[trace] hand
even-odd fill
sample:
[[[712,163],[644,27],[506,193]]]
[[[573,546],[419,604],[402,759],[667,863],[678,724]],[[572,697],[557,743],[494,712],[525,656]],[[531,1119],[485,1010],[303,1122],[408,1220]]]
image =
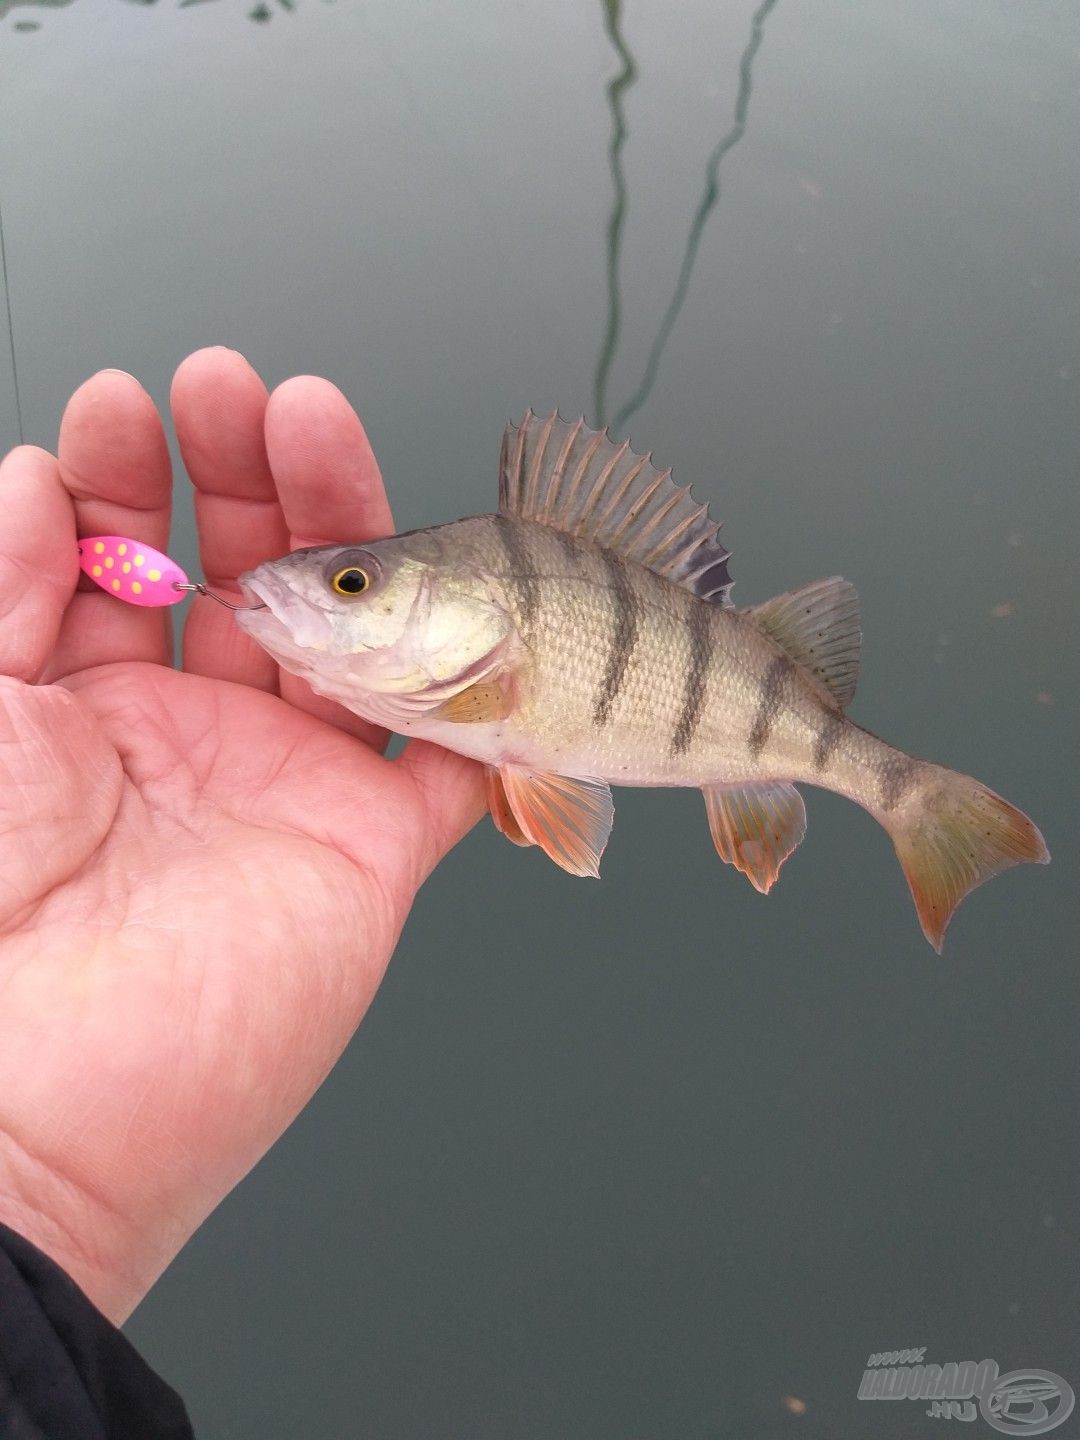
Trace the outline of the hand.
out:
[[[75,536],[116,532],[167,549],[171,484],[165,433],[149,397],[130,376],[106,370],[85,383],[66,406],[56,457],[28,445],[10,453],[0,468],[0,1141],[0,1218],[54,1257],[109,1316],[122,1320],[206,1215],[278,1137],[326,1076],[372,999],[419,884],[483,811],[479,768],[438,748],[414,741],[395,762],[381,756],[385,736],[280,671],[212,600],[195,599],[186,622],[183,671],[171,669],[168,613],[129,607],[79,578]],[[361,424],[336,388],[313,377],[290,379],[271,395],[239,354],[215,348],[191,355],[176,373],[171,400],[182,453],[194,485],[203,572],[211,587],[229,594],[239,573],[294,546],[372,539],[393,529],[379,473]]]

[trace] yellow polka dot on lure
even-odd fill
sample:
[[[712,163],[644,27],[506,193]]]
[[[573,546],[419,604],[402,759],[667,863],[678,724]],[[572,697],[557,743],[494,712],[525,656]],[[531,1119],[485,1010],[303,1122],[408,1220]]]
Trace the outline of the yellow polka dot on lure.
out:
[[[134,594],[138,595],[142,593],[142,584],[138,581],[133,581],[131,585],[131,589]]]
[[[94,564],[90,572],[93,578],[97,578],[101,577],[103,573],[102,565]]]
[[[105,557],[104,564],[106,568],[112,568],[114,564],[114,558],[110,555]]]
[[[134,558],[134,565],[137,567],[142,567],[145,563],[145,556],[139,552]]]
[[[147,579],[152,582],[156,582],[160,580],[161,576],[160,570],[153,568],[147,572]]]
[[[118,591],[121,587],[121,583],[119,579],[113,579],[111,583],[114,591]]]
[[[101,541],[94,543],[94,553],[99,554],[104,553],[106,547]]]
[[[126,554],[128,548],[126,543],[120,543],[117,547],[117,553],[122,556]]]
[[[132,566],[130,561],[124,561],[122,565],[122,571],[126,574],[131,572]]]

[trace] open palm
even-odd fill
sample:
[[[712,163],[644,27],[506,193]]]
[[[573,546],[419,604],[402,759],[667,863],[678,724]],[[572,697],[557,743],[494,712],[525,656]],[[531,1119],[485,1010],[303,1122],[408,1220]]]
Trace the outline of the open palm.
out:
[[[212,600],[195,600],[185,628],[183,672],[169,667],[168,617],[78,586],[76,534],[117,533],[167,548],[171,478],[162,424],[144,390],[121,372],[102,372],[79,389],[64,414],[57,457],[23,446],[0,466],[0,1115],[0,1217],[57,1258],[107,1314],[122,1319],[205,1216],[286,1127],[330,1069],[371,1000],[420,882],[483,810],[476,766],[418,742],[392,763],[380,754],[386,737],[282,673]],[[309,377],[288,381],[271,395],[240,355],[216,348],[188,357],[173,383],[173,412],[185,463],[195,485],[203,574],[226,594],[239,572],[295,546],[364,540],[390,532],[391,521],[377,466],[359,421],[332,385]]]

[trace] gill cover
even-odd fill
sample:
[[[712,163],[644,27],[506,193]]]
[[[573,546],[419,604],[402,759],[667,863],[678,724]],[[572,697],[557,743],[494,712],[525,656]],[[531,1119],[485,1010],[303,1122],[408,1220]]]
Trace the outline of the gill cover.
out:
[[[243,589],[267,608],[238,614],[241,625],[289,671],[302,675],[317,690],[364,714],[371,710],[356,703],[363,694],[395,697],[408,714],[424,713],[495,673],[513,628],[509,615],[493,598],[484,577],[456,564],[431,531],[389,538],[361,547],[325,546],[299,551],[262,565],[240,579]],[[388,724],[393,715],[379,715]]]

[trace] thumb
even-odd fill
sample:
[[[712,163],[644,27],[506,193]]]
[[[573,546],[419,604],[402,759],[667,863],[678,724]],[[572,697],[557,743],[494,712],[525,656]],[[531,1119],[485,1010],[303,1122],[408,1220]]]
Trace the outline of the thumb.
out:
[[[119,758],[93,718],[68,691],[59,686],[34,686],[0,675],[0,924],[6,924],[75,872],[95,850],[109,830],[119,802],[123,774]]]

